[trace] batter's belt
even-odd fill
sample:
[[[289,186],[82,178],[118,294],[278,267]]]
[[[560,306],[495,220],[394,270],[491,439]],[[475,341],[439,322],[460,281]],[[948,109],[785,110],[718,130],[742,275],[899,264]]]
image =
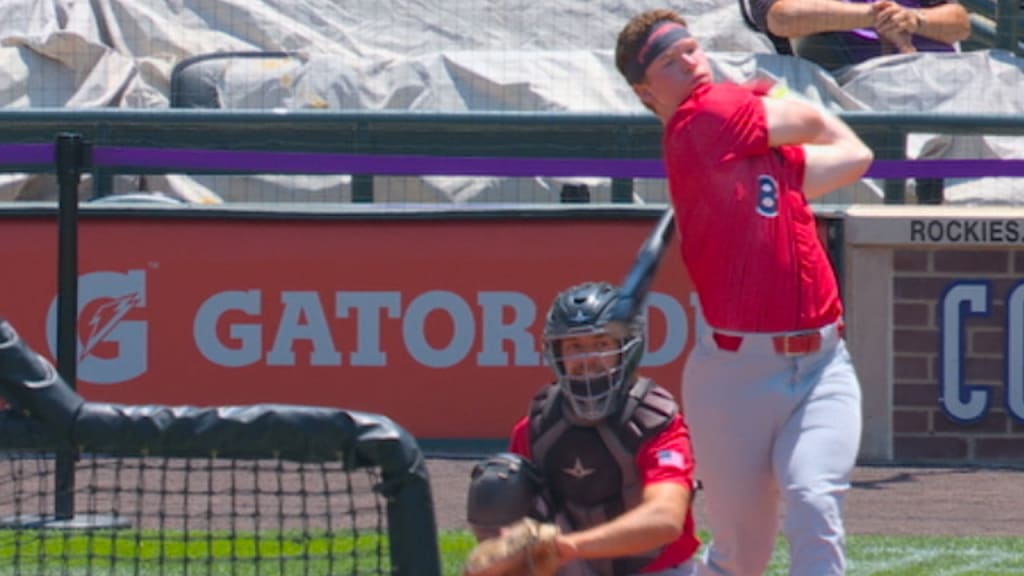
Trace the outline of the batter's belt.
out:
[[[712,330],[711,337],[718,349],[731,352],[770,351],[777,355],[788,356],[801,356],[816,353],[824,347],[833,345],[844,336],[844,324],[840,321],[815,330],[773,334],[748,333],[750,334],[730,333],[717,330]]]

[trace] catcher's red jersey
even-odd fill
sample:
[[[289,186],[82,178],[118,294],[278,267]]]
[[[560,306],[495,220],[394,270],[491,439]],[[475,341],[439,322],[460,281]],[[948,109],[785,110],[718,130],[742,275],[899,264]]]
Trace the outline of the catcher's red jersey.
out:
[[[641,483],[645,485],[668,481],[686,485],[692,489],[694,466],[688,430],[681,417],[677,414],[664,430],[640,446],[635,461]],[[682,533],[678,539],[664,547],[660,555],[643,569],[643,573],[660,571],[678,565],[690,559],[701,545],[696,535],[692,510],[688,510]],[[532,461],[530,445],[528,418],[524,417],[514,426],[508,450]]]
[[[724,83],[702,85],[682,104],[665,127],[663,142],[667,172],[681,240],[681,254],[701,301],[705,318],[712,327],[741,332],[783,332],[819,328],[840,319],[842,311],[835,276],[817,233],[815,218],[801,190],[804,170],[804,152],[800,146],[769,147],[765,110],[760,98],[767,86],[750,87]]]

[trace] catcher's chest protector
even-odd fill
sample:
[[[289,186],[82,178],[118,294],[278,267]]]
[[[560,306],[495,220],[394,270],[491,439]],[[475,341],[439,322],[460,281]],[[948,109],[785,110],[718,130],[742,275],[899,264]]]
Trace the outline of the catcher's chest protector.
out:
[[[670,393],[654,384],[651,380],[642,377],[630,390],[622,409],[597,426],[578,426],[570,424],[563,415],[564,405],[557,385],[548,386],[533,399],[529,412],[532,459],[541,469],[557,510],[564,512],[571,522],[573,530],[580,530],[608,521],[640,503],[642,488],[635,461],[639,447],[666,427],[676,415],[677,406]],[[614,561],[590,561],[591,566],[602,575],[634,574],[655,558],[660,549],[641,556],[618,559]]]

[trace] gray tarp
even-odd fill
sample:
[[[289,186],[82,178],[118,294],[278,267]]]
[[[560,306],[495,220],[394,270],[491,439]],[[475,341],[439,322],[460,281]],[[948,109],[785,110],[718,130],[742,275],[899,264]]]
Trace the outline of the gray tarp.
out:
[[[207,53],[238,51],[287,51],[295,56],[281,60],[235,59],[219,61],[210,79],[224,108],[265,108],[400,109],[434,111],[491,110],[633,112],[642,110],[614,68],[612,50],[617,32],[632,14],[663,3],[568,0],[537,2],[326,0],[5,0],[0,27],[0,105],[7,107],[168,107],[172,67],[186,58]],[[719,77],[737,81],[765,75],[787,83],[794,91],[833,109],[911,110],[914,106],[953,111],[967,101],[971,112],[1021,112],[1022,60],[996,53],[888,57],[849,70],[838,80],[809,62],[774,55],[767,40],[745,28],[734,0],[703,0],[679,8],[710,55]],[[170,175],[165,177],[118,177],[117,191],[158,190],[193,201],[346,201],[350,196],[348,177],[257,176],[227,177]],[[387,201],[467,202],[554,201],[564,180],[540,178],[527,181],[490,178],[377,178],[378,197]],[[943,138],[925,135],[912,138],[911,157],[1018,157],[1024,146],[1021,138]],[[41,199],[53,196],[52,178],[0,175],[0,199]],[[827,196],[829,202],[878,201],[877,188],[868,183]],[[640,182],[637,200],[664,200],[662,182]],[[983,199],[986,193],[971,185],[952,186],[950,199]],[[608,200],[609,181],[575,179],[590,184],[596,201]],[[998,199],[1014,201],[1012,188]]]
[[[850,68],[838,76],[843,91],[872,109],[905,112],[931,112],[942,114],[1000,113],[1018,117],[1024,114],[1024,60],[1007,52],[994,50],[959,53],[935,53],[891,56],[866,62]],[[929,134],[911,134],[908,139],[908,155],[912,158],[1024,158],[1024,136],[956,136]],[[946,182],[945,199],[947,203],[972,204],[1007,203],[1024,204],[1024,178],[984,178],[980,179],[952,179]]]

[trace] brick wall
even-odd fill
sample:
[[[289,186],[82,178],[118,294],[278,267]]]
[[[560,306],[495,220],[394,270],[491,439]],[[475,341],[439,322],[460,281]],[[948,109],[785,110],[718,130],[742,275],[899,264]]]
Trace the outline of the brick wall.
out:
[[[1006,410],[1005,355],[1007,318],[1005,300],[1010,289],[1024,278],[1024,252],[1007,249],[971,249],[958,250],[934,248],[930,249],[898,249],[894,251],[893,302],[893,457],[905,461],[1024,462],[1024,423]],[[983,280],[991,283],[989,317],[972,316],[964,322],[964,382],[986,388],[990,394],[987,412],[977,420],[969,423],[958,422],[946,413],[940,400],[940,352],[942,344],[939,324],[941,299],[948,286],[966,280]],[[1024,323],[1024,317],[1008,320]],[[1011,353],[1024,354],[1024,349]]]

